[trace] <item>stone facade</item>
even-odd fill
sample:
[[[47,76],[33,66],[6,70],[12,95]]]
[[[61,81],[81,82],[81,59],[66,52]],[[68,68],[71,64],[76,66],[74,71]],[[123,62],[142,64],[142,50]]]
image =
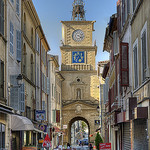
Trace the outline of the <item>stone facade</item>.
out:
[[[97,76],[97,72],[95,69],[95,58],[97,51],[97,46],[92,44],[92,36],[94,21],[62,21],[62,46],[60,47],[62,56],[62,58],[61,73],[65,80],[62,83],[62,125],[66,125],[69,127],[65,131],[64,139],[64,143],[71,142],[71,124],[78,120],[82,120],[86,122],[89,128],[89,135],[94,134],[96,130],[99,126],[97,124],[96,126],[94,121],[98,119],[98,116],[97,107],[99,104],[99,88],[98,90],[99,81]],[[84,39],[79,42],[75,41],[73,38],[73,33],[78,30],[83,31],[84,35]],[[74,58],[73,53],[75,52],[80,53],[84,53],[84,62],[80,63],[81,62],[75,63],[73,61]],[[94,142],[94,136],[90,137],[92,138],[89,138],[89,142]]]

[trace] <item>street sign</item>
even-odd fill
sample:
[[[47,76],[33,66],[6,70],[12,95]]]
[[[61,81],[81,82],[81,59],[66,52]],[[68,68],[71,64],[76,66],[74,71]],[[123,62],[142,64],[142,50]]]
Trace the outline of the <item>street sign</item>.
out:
[[[63,129],[67,129],[67,125],[63,125]]]
[[[100,150],[111,150],[111,143],[100,143]]]
[[[50,139],[48,135],[48,133],[45,138],[42,146],[44,147],[48,147],[46,148],[51,147],[51,144]]]

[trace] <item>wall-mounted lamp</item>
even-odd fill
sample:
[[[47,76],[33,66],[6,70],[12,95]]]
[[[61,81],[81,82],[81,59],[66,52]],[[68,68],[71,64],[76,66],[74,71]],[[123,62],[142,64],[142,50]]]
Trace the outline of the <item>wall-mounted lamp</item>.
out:
[[[18,86],[21,86],[23,83],[23,78],[21,74],[19,74],[16,79],[17,79]]]

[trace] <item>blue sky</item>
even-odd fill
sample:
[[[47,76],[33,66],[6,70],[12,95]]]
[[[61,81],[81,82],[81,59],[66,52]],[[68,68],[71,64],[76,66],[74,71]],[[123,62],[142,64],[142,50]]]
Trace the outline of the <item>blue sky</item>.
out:
[[[40,19],[46,37],[51,49],[50,54],[57,55],[59,55],[59,59],[61,59],[61,55],[59,47],[60,46],[61,34],[61,25],[60,21],[69,21],[71,20],[72,10],[72,4],[74,0],[33,0],[36,9]],[[107,60],[109,59],[109,56],[107,52],[103,52],[103,46],[105,31],[107,25],[109,21],[110,16],[115,13],[116,13],[116,4],[117,0],[83,0],[85,1],[86,19],[86,20],[91,21],[95,20],[96,21],[95,26],[95,32],[93,32],[93,42],[96,38],[96,42],[98,47],[98,52],[96,58],[96,65],[98,61]]]

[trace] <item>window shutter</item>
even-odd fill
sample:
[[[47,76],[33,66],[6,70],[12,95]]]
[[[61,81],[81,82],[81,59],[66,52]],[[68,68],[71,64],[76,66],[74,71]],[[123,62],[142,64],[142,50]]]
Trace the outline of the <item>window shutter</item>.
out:
[[[14,28],[12,22],[10,22],[10,51],[12,55],[13,53],[13,30]]]
[[[130,14],[130,0],[127,0],[127,14]]]
[[[56,123],[56,110],[52,110],[52,117],[53,121],[52,119],[53,123]]]
[[[121,11],[120,0],[118,0],[117,5],[117,27],[118,35],[120,35],[121,31]]]
[[[20,105],[20,110],[21,112],[25,112],[25,91],[24,84],[22,84],[20,88],[20,96],[19,101],[20,99],[20,104],[19,107]]]
[[[121,82],[121,86],[129,86],[129,71],[128,56],[128,43],[121,43],[120,46],[120,72]]]
[[[19,14],[19,0],[16,0],[16,12],[18,16]]]
[[[106,93],[105,95],[106,91],[106,84],[104,84],[103,87],[103,96],[104,104],[106,104]]]
[[[133,13],[135,11],[136,5],[136,0],[133,0]]]
[[[146,40],[146,31],[144,31],[142,35],[142,76],[143,82],[146,78],[146,74],[147,64],[146,65],[147,60],[145,59],[147,59],[146,54],[146,43],[147,45]]]
[[[42,110],[45,110],[45,101],[42,101]]]
[[[122,0],[122,26],[124,26],[125,20],[125,0]]]
[[[60,110],[56,110],[56,123],[60,123]]]
[[[21,32],[17,30],[16,31],[17,39],[16,37],[17,43],[16,41],[17,45],[17,61],[19,61],[20,63],[21,59]]]
[[[2,0],[0,0],[0,32],[3,36],[4,34],[4,1]]]
[[[134,87],[137,88],[138,84],[138,70],[137,66],[138,68],[137,55],[137,46],[136,44],[133,50],[134,54]]]
[[[49,77],[47,77],[47,93],[49,96],[50,92],[50,84]]]
[[[10,84],[12,85],[10,89],[10,106],[16,110],[19,110],[19,91],[20,93],[19,88],[17,84],[17,78],[16,80],[17,76],[15,75],[11,75],[10,78]]]
[[[109,77],[106,77],[105,82],[106,85],[105,86],[106,90],[105,88],[105,94],[106,102],[108,102],[108,98],[109,86]]]
[[[117,31],[114,31],[113,34],[113,47],[114,55],[117,55],[119,52],[119,40]]]

